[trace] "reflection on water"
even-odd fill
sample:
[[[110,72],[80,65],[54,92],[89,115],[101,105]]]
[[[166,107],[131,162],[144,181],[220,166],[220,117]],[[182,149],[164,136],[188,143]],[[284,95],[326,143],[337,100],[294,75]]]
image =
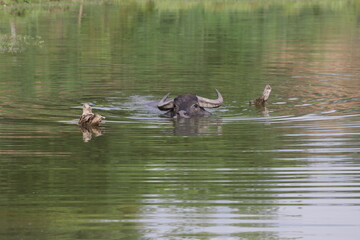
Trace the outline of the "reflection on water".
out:
[[[105,127],[93,126],[88,126],[86,127],[82,126],[80,127],[79,127],[82,133],[83,137],[83,141],[86,142],[90,141],[93,137],[98,137],[102,135],[103,134],[102,132],[104,128]]]
[[[255,106],[257,110],[259,113],[260,114],[264,117],[270,117],[270,112],[268,108],[269,107],[263,106]]]
[[[10,34],[0,34],[0,53],[19,53],[26,50],[27,48],[36,47],[38,48],[43,46],[44,45],[44,41],[42,40],[40,36],[32,37],[34,36],[26,35],[21,35],[17,34],[17,27],[15,23],[16,22],[11,21],[10,24]]]
[[[222,133],[222,123],[221,119],[217,119],[205,117],[195,117],[193,118],[176,118],[172,119],[173,124],[174,128],[174,133],[175,135],[184,136],[207,135],[221,135]]]
[[[359,160],[360,144],[359,49],[358,1],[300,1],[240,1],[105,1],[53,3],[42,7],[8,8],[1,10],[0,63],[0,193],[0,233],[3,239],[309,239],[357,239],[360,233],[360,169]],[[164,118],[155,104],[165,92],[196,93],[202,96],[211,96],[214,88],[219,88],[224,98],[224,106],[212,110],[212,117],[184,119]],[[98,114],[106,116],[106,124],[99,128],[79,128],[76,123],[83,102],[91,103]],[[266,107],[257,108],[248,102],[256,98],[267,83],[273,87]],[[11,51],[7,48],[15,41],[22,46],[21,51]],[[29,44],[17,41],[20,36],[31,36]],[[42,42],[41,47],[33,44],[34,39]]]

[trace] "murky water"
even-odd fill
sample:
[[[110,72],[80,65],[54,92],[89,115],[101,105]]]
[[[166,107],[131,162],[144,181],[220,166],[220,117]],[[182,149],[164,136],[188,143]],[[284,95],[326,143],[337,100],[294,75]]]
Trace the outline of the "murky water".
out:
[[[360,86],[358,1],[335,1],[211,2],[156,1],[96,2],[42,5],[22,8],[1,8],[0,17],[0,239],[358,239],[360,232]],[[224,106],[209,110],[214,114],[210,118],[173,119],[165,118],[153,104],[169,91],[174,96],[184,93],[194,93],[209,98],[216,98],[215,88],[220,90],[225,100]],[[91,103],[95,112],[106,116],[106,123],[101,128],[81,129],[76,125],[83,103]],[[270,84],[273,90],[266,108],[249,107],[248,101],[260,96],[265,84]]]

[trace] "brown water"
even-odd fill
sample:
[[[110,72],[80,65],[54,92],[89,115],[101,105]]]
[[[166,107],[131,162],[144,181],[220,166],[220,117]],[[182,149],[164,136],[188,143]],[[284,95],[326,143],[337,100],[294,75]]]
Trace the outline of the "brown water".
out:
[[[1,8],[0,18],[0,239],[252,239],[357,239],[360,233],[360,90],[359,1],[330,1],[214,2],[153,1],[97,2],[27,6],[23,8]],[[208,98],[216,98],[215,88],[220,90],[225,100],[224,106],[210,111],[214,114],[209,118],[173,120],[163,117],[153,104],[169,91],[174,96],[184,93],[195,93]],[[102,128],[83,130],[76,125],[83,103],[90,103],[95,111],[107,117]],[[249,107],[248,101],[260,97],[265,84],[270,84],[273,90],[266,108]]]

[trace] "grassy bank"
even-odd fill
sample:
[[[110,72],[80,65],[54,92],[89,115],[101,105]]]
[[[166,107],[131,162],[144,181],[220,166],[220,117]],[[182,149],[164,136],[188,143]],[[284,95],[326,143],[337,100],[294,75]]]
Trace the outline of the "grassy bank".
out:
[[[10,5],[27,4],[37,3],[44,2],[43,0],[0,0],[0,4],[4,6]],[[47,1],[45,2],[50,2],[48,1]]]
[[[276,8],[280,12],[290,16],[299,16],[305,13],[307,14],[311,12],[318,14],[329,12],[334,13],[340,11],[354,11],[358,12],[360,9],[360,0],[243,0],[241,1],[233,0],[147,0],[0,0],[0,15],[3,19],[6,17],[24,17],[57,12],[68,11],[73,7],[82,6],[93,4],[100,4],[120,5],[124,8],[132,8],[141,9],[145,12],[151,11],[164,12],[176,12],[184,10],[200,8],[207,12],[211,13],[220,11],[227,13],[237,12],[242,13],[250,13],[256,11],[261,11],[266,12]]]
[[[84,0],[81,0],[45,0],[0,0],[0,6],[9,6],[24,5],[37,4],[48,3],[52,3],[69,2],[80,2]]]

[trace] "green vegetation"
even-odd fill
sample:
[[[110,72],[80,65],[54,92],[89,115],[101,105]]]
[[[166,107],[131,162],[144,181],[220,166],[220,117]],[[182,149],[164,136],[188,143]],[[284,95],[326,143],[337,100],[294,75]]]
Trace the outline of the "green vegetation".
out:
[[[109,84],[116,84],[113,76],[109,75],[112,62],[120,62],[118,74],[131,71],[147,75],[147,79],[137,79],[139,86],[148,85],[150,90],[152,81],[156,81],[165,70],[183,68],[201,75],[211,83],[212,78],[230,78],[245,74],[245,69],[258,75],[252,78],[261,80],[263,73],[256,70],[252,71],[245,60],[252,60],[265,65],[281,56],[265,57],[272,48],[293,47],[287,44],[301,38],[304,44],[317,44],[325,36],[341,32],[352,33],[347,29],[358,25],[356,16],[359,9],[360,0],[321,0],[287,1],[283,0],[265,1],[199,1],[161,0],[153,1],[125,0],[47,1],[43,0],[23,1],[11,1],[14,5],[1,7],[0,14],[2,21],[0,37],[0,52],[12,54],[27,51],[47,51],[48,41],[55,41],[66,46],[66,49],[55,49],[55,54],[68,59],[65,63],[48,65],[50,55],[45,54],[39,61],[43,61],[42,68],[62,68],[66,65],[66,70],[61,73],[65,76],[52,80],[69,90],[79,86],[80,82],[76,81],[79,66],[92,64],[95,59],[102,59],[101,78]],[[178,82],[191,86],[195,80],[187,77],[180,78],[185,75],[178,71]],[[157,63],[153,68],[145,69],[143,59]],[[131,88],[135,82],[131,79],[124,80],[123,84]],[[335,25],[329,20],[338,14],[342,14]],[[254,55],[249,49],[256,49],[263,54]],[[37,71],[44,74],[53,70],[42,69]],[[315,56],[311,54],[306,54],[307,62]],[[286,56],[288,62],[298,56]],[[219,69],[213,66],[222,66],[233,70]],[[255,56],[265,56],[256,60],[251,58]],[[30,64],[37,64],[32,60],[28,62],[30,70]],[[248,100],[254,97],[244,95]],[[255,13],[262,18],[254,18]],[[48,81],[49,76],[41,76]],[[254,86],[256,90],[264,86]],[[117,55],[115,49],[122,54]],[[63,34],[72,32],[69,36]],[[77,39],[75,34],[81,34]],[[162,45],[162,49],[155,47]],[[265,47],[262,42],[268,43]],[[218,49],[210,52],[209,49]],[[191,51],[197,52],[195,56]]]
[[[67,0],[0,0],[0,4],[3,5],[12,5],[29,4],[37,4],[41,3],[58,2],[64,2]],[[74,2],[77,0],[71,0]],[[67,2],[69,2],[68,0]]]
[[[26,48],[31,47],[40,47],[42,46],[44,42],[41,38],[40,36],[33,37],[28,35],[14,35],[2,34],[4,35],[0,35],[0,52],[17,53],[24,51]]]
[[[360,0],[304,0],[300,1],[286,0],[245,0],[241,1],[233,0],[191,0],[187,1],[179,0],[155,0],[153,1],[149,0],[147,1],[139,0],[70,0],[72,1],[65,0],[0,0],[0,5],[7,6],[17,6],[26,5],[28,6],[32,4],[37,5],[41,4],[45,5],[68,4],[81,3],[86,4],[90,3],[119,4],[132,4],[148,6],[151,5],[160,10],[175,10],[188,9],[200,5],[204,7],[205,9],[214,11],[219,10],[223,11],[225,9],[233,11],[252,11],[255,9],[263,9],[272,8],[275,6],[281,6],[291,12],[295,12],[300,9],[306,7],[317,7],[321,9],[337,9],[346,7],[350,4],[359,4]]]
[[[0,0],[0,4],[4,6],[15,5],[26,4],[30,4],[46,2],[50,2],[51,0],[46,1],[40,0]]]

